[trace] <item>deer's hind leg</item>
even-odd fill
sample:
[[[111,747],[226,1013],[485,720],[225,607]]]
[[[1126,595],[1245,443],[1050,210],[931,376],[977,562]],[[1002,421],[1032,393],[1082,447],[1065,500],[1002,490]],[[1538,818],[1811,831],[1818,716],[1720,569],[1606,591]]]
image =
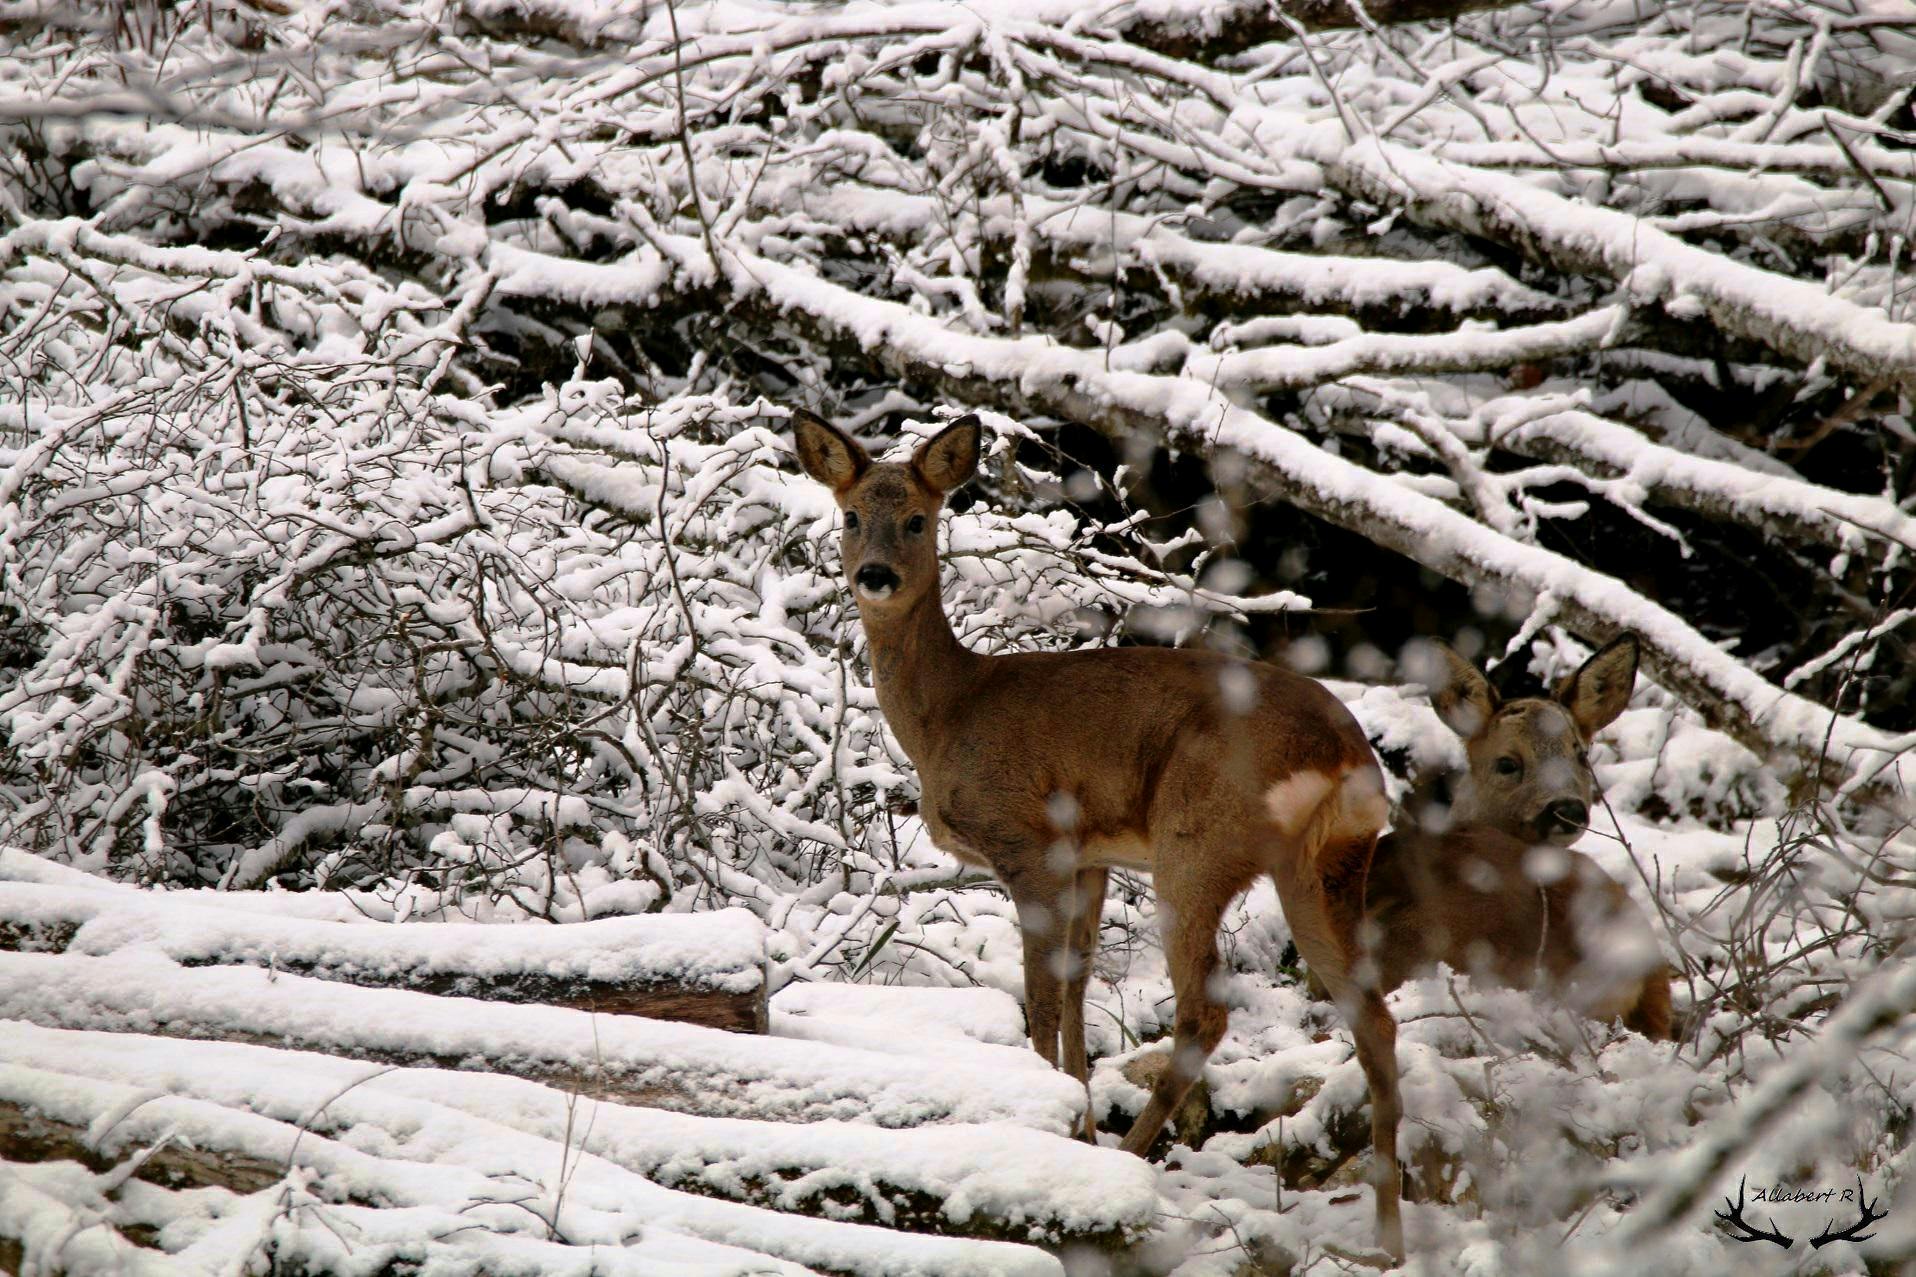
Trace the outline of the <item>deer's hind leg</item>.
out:
[[[1397,1152],[1397,1137],[1402,1113],[1394,1020],[1386,1005],[1374,963],[1365,962],[1358,937],[1363,913],[1362,869],[1331,881],[1279,871],[1273,878],[1297,949],[1312,971],[1320,977],[1352,1032],[1356,1057],[1366,1077],[1372,1108],[1372,1169],[1379,1245],[1400,1260],[1404,1255],[1401,1211],[1402,1171]],[[1367,862],[1371,849],[1354,841],[1347,847],[1326,847],[1319,865],[1336,865],[1346,861]]]

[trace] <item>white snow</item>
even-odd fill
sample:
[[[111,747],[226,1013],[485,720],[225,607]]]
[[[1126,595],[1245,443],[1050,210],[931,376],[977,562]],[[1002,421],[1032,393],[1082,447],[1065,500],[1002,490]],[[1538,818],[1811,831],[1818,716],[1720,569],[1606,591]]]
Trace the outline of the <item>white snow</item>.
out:
[[[1085,1102],[1081,1088],[1060,1074],[1021,1070],[1007,1077],[962,1060],[949,1063],[818,1043],[799,1053],[772,1039],[678,1023],[342,984],[252,967],[180,967],[150,949],[128,948],[99,957],[0,952],[0,1014],[56,1027],[111,1029],[201,1037],[245,1037],[365,1058],[453,1061],[462,1066],[539,1075],[562,1071],[600,1077],[620,1094],[653,1096],[663,1106],[710,1105],[709,1111],[780,1120],[842,1119],[895,1127],[942,1121],[1011,1121],[1057,1134],[1070,1130]]]

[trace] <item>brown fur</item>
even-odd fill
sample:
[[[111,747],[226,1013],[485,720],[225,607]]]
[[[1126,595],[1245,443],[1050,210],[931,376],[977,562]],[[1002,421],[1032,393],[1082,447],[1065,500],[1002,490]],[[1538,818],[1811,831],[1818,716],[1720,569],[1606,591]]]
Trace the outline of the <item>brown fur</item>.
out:
[[[980,656],[959,644],[941,607],[934,529],[945,491],[971,477],[981,432],[972,418],[952,424],[905,464],[873,463],[855,441],[802,412],[795,417],[799,455],[808,472],[832,488],[847,519],[840,546],[868,640],[880,708],[920,775],[924,821],[940,849],[995,872],[1016,904],[1024,945],[1027,1013],[1035,1049],[1084,1080],[1083,1004],[1109,868],[1120,865],[1152,872],[1176,1002],[1174,1052],[1123,1147],[1142,1156],[1191,1087],[1225,1029],[1228,1012],[1212,984],[1220,962],[1215,937],[1226,905],[1262,873],[1272,876],[1298,945],[1352,1023],[1357,1050],[1371,1086],[1379,1242],[1402,1255],[1396,1134],[1400,1111],[1392,1023],[1379,992],[1353,980],[1364,875],[1385,817],[1380,771],[1357,722],[1324,686],[1284,669],[1209,652],[1140,648]],[[1307,772],[1315,779],[1272,791]]]
[[[1654,954],[1649,924],[1628,894],[1587,855],[1536,846],[1486,826],[1472,826],[1439,835],[1418,831],[1394,832],[1381,840],[1370,878],[1366,912],[1380,987],[1387,992],[1440,961],[1477,980],[1508,987],[1548,989],[1574,1007],[1598,1019],[1622,1018],[1626,1026],[1655,1039],[1668,1039],[1671,1028],[1669,972],[1659,961],[1650,972],[1626,958],[1609,961],[1620,940]],[[1561,870],[1561,876],[1540,884],[1536,876]]]
[[[1549,989],[1582,1011],[1660,1039],[1671,1035],[1670,972],[1656,954],[1651,924],[1624,890],[1587,856],[1564,847],[1583,832],[1546,816],[1553,806],[1570,801],[1587,808],[1595,789],[1585,754],[1592,736],[1625,708],[1637,670],[1636,641],[1628,634],[1605,647],[1559,686],[1553,699],[1531,698],[1503,704],[1477,669],[1445,648],[1431,699],[1446,722],[1465,736],[1470,765],[1445,832],[1397,829],[1380,841],[1371,871],[1366,912],[1381,987],[1387,992],[1439,960],[1476,978],[1514,987]],[[1515,760],[1516,769],[1498,768],[1497,760]]]

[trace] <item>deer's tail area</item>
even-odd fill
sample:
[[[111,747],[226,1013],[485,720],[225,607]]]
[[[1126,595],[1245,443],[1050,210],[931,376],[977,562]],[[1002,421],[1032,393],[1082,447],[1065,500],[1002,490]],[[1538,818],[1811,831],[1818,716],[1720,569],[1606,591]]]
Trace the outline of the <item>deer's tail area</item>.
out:
[[[1351,882],[1361,883],[1368,871],[1377,836],[1385,829],[1389,814],[1382,773],[1374,762],[1364,761],[1334,775],[1315,770],[1299,771],[1273,785],[1266,793],[1266,805],[1274,824],[1294,842],[1298,870],[1328,886]]]

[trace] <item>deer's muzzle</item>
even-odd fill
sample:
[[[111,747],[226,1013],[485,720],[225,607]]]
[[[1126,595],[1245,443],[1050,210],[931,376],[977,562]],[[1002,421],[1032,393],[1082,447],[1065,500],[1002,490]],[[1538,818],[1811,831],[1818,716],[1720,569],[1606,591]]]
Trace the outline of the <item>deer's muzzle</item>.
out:
[[[875,601],[882,601],[896,591],[900,584],[900,578],[892,568],[881,564],[869,563],[859,567],[854,577],[854,582],[860,594]]]

